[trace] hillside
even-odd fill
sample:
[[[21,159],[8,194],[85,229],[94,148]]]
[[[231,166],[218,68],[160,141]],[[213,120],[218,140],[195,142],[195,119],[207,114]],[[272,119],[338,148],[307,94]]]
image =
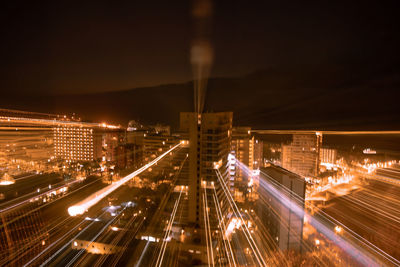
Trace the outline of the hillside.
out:
[[[325,129],[400,129],[399,106],[400,70],[378,66],[373,69],[367,69],[362,66],[332,66],[328,68],[311,68],[275,69],[263,70],[246,76],[235,78],[211,78],[207,87],[205,111],[234,111],[234,124],[251,126],[255,128],[274,129],[314,128]],[[146,123],[164,122],[177,128],[179,121],[179,112],[193,110],[193,83],[184,83],[95,94],[45,96],[29,95],[13,95],[3,96],[0,101],[1,107],[44,112],[69,113],[75,112],[90,120],[97,121],[112,121],[125,124],[131,119],[138,119]]]

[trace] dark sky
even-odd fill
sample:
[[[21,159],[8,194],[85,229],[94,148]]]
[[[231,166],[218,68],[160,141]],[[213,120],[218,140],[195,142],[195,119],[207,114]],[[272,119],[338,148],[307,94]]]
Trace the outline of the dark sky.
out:
[[[191,78],[191,67],[189,63],[189,47],[194,35],[190,0],[106,1],[93,1],[2,1],[0,9],[1,18],[0,25],[1,42],[0,47],[0,88],[3,93],[34,93],[49,94],[112,91],[170,83],[188,82]],[[289,66],[301,68],[320,67],[331,64],[394,65],[399,62],[400,36],[397,1],[297,1],[219,0],[215,2],[211,40],[216,54],[211,76],[238,76],[273,66]]]

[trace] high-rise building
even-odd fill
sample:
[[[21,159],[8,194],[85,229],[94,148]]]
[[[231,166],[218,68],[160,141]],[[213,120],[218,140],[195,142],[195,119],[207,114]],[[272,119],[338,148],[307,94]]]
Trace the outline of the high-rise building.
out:
[[[298,197],[304,199],[306,187],[306,183],[304,179],[298,175],[275,165],[260,168],[263,174],[259,178],[272,187],[276,189],[267,191],[265,186],[260,186],[262,196],[257,201],[256,213],[260,220],[263,224],[263,228],[267,231],[280,250],[290,250],[301,251],[301,247],[303,231],[304,216],[300,216],[292,210],[292,203],[288,207],[287,201],[282,201],[282,198],[291,201],[302,208],[304,208],[304,202],[297,201]]]
[[[192,112],[184,112],[180,114],[180,131],[186,133],[187,140],[189,140],[189,180],[188,207],[187,222],[202,226],[202,220],[203,216],[202,209],[202,199],[201,191],[202,187],[214,184],[217,186],[218,180],[215,170],[215,164],[217,164],[222,175],[226,182],[229,178],[228,165],[228,157],[230,148],[233,112],[207,113],[199,114]]]
[[[255,169],[256,170],[263,166],[264,162],[263,151],[263,141],[256,139],[255,138],[254,145],[254,155],[253,160],[254,158],[253,169]]]
[[[234,127],[232,130],[231,153],[236,159],[247,166],[251,170],[257,170],[262,165],[263,161],[263,142],[257,139],[251,135],[251,127]],[[234,161],[230,167],[231,179],[237,178],[235,179],[241,181],[246,177],[246,173],[241,169],[236,167]]]
[[[282,167],[295,173],[300,175],[307,176],[317,176],[319,172],[319,167],[320,151],[322,143],[322,134],[318,132],[315,134],[294,134],[292,143],[288,145],[283,145],[281,157]]]
[[[92,161],[101,158],[102,152],[101,135],[97,134],[95,129],[91,127],[71,126],[58,126],[53,128],[54,144],[54,153],[56,158],[62,159],[70,162],[77,161]]]
[[[231,153],[233,157],[231,157],[229,169],[230,175],[230,183],[234,199],[238,202],[244,202],[245,199],[250,200],[254,199],[256,189],[258,185],[257,183],[258,179],[254,179],[261,163],[262,163],[262,143],[253,136],[251,134],[251,127],[234,127],[232,130]],[[249,167],[250,173],[245,171],[241,168],[239,168],[236,161],[237,161]]]
[[[234,127],[232,130],[231,153],[237,160],[249,167],[250,170],[253,170],[254,156],[254,136],[251,136],[251,127]],[[231,180],[235,181],[240,182],[247,179],[247,174],[243,170],[239,168],[233,163],[230,167]]]
[[[116,157],[116,148],[121,144],[125,143],[125,133],[126,132],[121,129],[103,129],[101,132],[102,143],[103,153],[103,157],[104,161],[111,162],[116,162],[117,158]]]

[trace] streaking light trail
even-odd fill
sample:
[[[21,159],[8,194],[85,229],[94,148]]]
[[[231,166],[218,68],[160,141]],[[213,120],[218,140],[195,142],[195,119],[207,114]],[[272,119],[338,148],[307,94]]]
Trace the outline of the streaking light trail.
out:
[[[259,266],[267,266],[264,259],[262,254],[259,249],[250,232],[246,224],[245,223],[241,223],[240,226],[241,227],[246,238],[253,252],[254,257],[255,256]],[[238,220],[240,217],[241,222],[245,221],[242,216],[240,211],[235,202],[229,190],[226,185],[218,168],[215,169],[215,170],[220,183],[222,188],[233,211],[235,215]]]
[[[72,216],[80,215],[84,213],[91,207],[108,195],[130,180],[155,164],[182,144],[179,143],[149,163],[148,163],[137,170],[128,175],[116,182],[96,192],[80,202],[68,208],[68,213]]]
[[[173,210],[171,214],[170,219],[166,228],[166,233],[165,231],[164,237],[162,241],[161,249],[160,249],[156,264],[155,266],[162,266],[162,264],[166,249],[167,245],[167,242],[170,237],[170,236],[172,229],[173,224],[175,219],[176,214],[182,194],[183,189],[182,187],[178,198],[175,202]]]
[[[315,217],[310,215],[300,206],[281,192],[265,179],[259,179],[260,187],[268,192],[278,200],[282,204],[289,209],[295,214],[300,217],[307,215],[310,224],[341,248],[345,251],[363,266],[380,266],[378,259],[369,254],[360,247],[355,244],[350,243],[350,241],[337,235],[320,221]],[[238,166],[244,171],[251,174],[251,170],[244,164],[237,160]],[[268,175],[262,172],[262,175],[268,176]]]

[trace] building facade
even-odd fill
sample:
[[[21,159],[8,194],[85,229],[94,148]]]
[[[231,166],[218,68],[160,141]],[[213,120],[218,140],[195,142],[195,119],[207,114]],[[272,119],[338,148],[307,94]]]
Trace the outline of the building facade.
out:
[[[303,231],[304,215],[299,216],[292,207],[298,205],[300,209],[304,209],[304,202],[297,202],[298,197],[305,199],[306,181],[298,175],[278,166],[272,165],[269,166],[260,168],[262,174],[259,178],[264,180],[260,183],[264,185],[260,187],[260,197],[257,201],[257,205],[256,212],[268,233],[274,241],[279,249],[284,251],[289,250],[301,251]],[[275,190],[268,190],[267,187],[273,187]],[[294,203],[288,206],[287,201]]]
[[[173,136],[169,136],[160,134],[146,134],[144,137],[143,142],[144,156],[149,158],[154,157],[159,154],[167,148],[169,148],[175,145],[180,141]]]
[[[187,218],[188,222],[198,225],[202,225],[202,204],[203,204],[201,191],[204,186],[218,185],[218,177],[216,176],[215,165],[217,163],[222,176],[225,181],[229,180],[228,161],[228,157],[230,150],[233,112],[207,113],[199,114],[192,112],[184,112],[180,114],[180,128],[181,132],[186,133],[186,139],[189,140],[189,182],[188,211]]]
[[[281,157],[282,167],[295,173],[301,175],[310,177],[318,175],[319,171],[319,167],[320,153],[322,142],[322,134],[317,132],[316,134],[294,134],[292,143],[287,145],[282,145],[282,150]]]
[[[54,144],[54,154],[56,158],[68,161],[68,162],[81,161],[91,161],[96,160],[101,158],[102,154],[102,138],[100,133],[96,131],[96,129],[90,127],[70,126],[59,126],[53,128]]]
[[[320,162],[323,163],[336,164],[337,155],[337,151],[336,149],[328,148],[321,148],[320,155]]]
[[[133,144],[119,144],[115,149],[116,167],[119,169],[123,169],[131,167],[139,168],[141,166],[143,157],[143,150],[142,146]]]
[[[253,170],[254,158],[253,160],[254,154],[254,138],[251,134],[251,127],[234,127],[232,130],[231,153],[237,161],[239,161],[249,167],[250,170]],[[244,171],[237,167],[235,161],[230,166],[231,181],[235,181],[239,182],[243,181],[247,179],[247,175]]]

